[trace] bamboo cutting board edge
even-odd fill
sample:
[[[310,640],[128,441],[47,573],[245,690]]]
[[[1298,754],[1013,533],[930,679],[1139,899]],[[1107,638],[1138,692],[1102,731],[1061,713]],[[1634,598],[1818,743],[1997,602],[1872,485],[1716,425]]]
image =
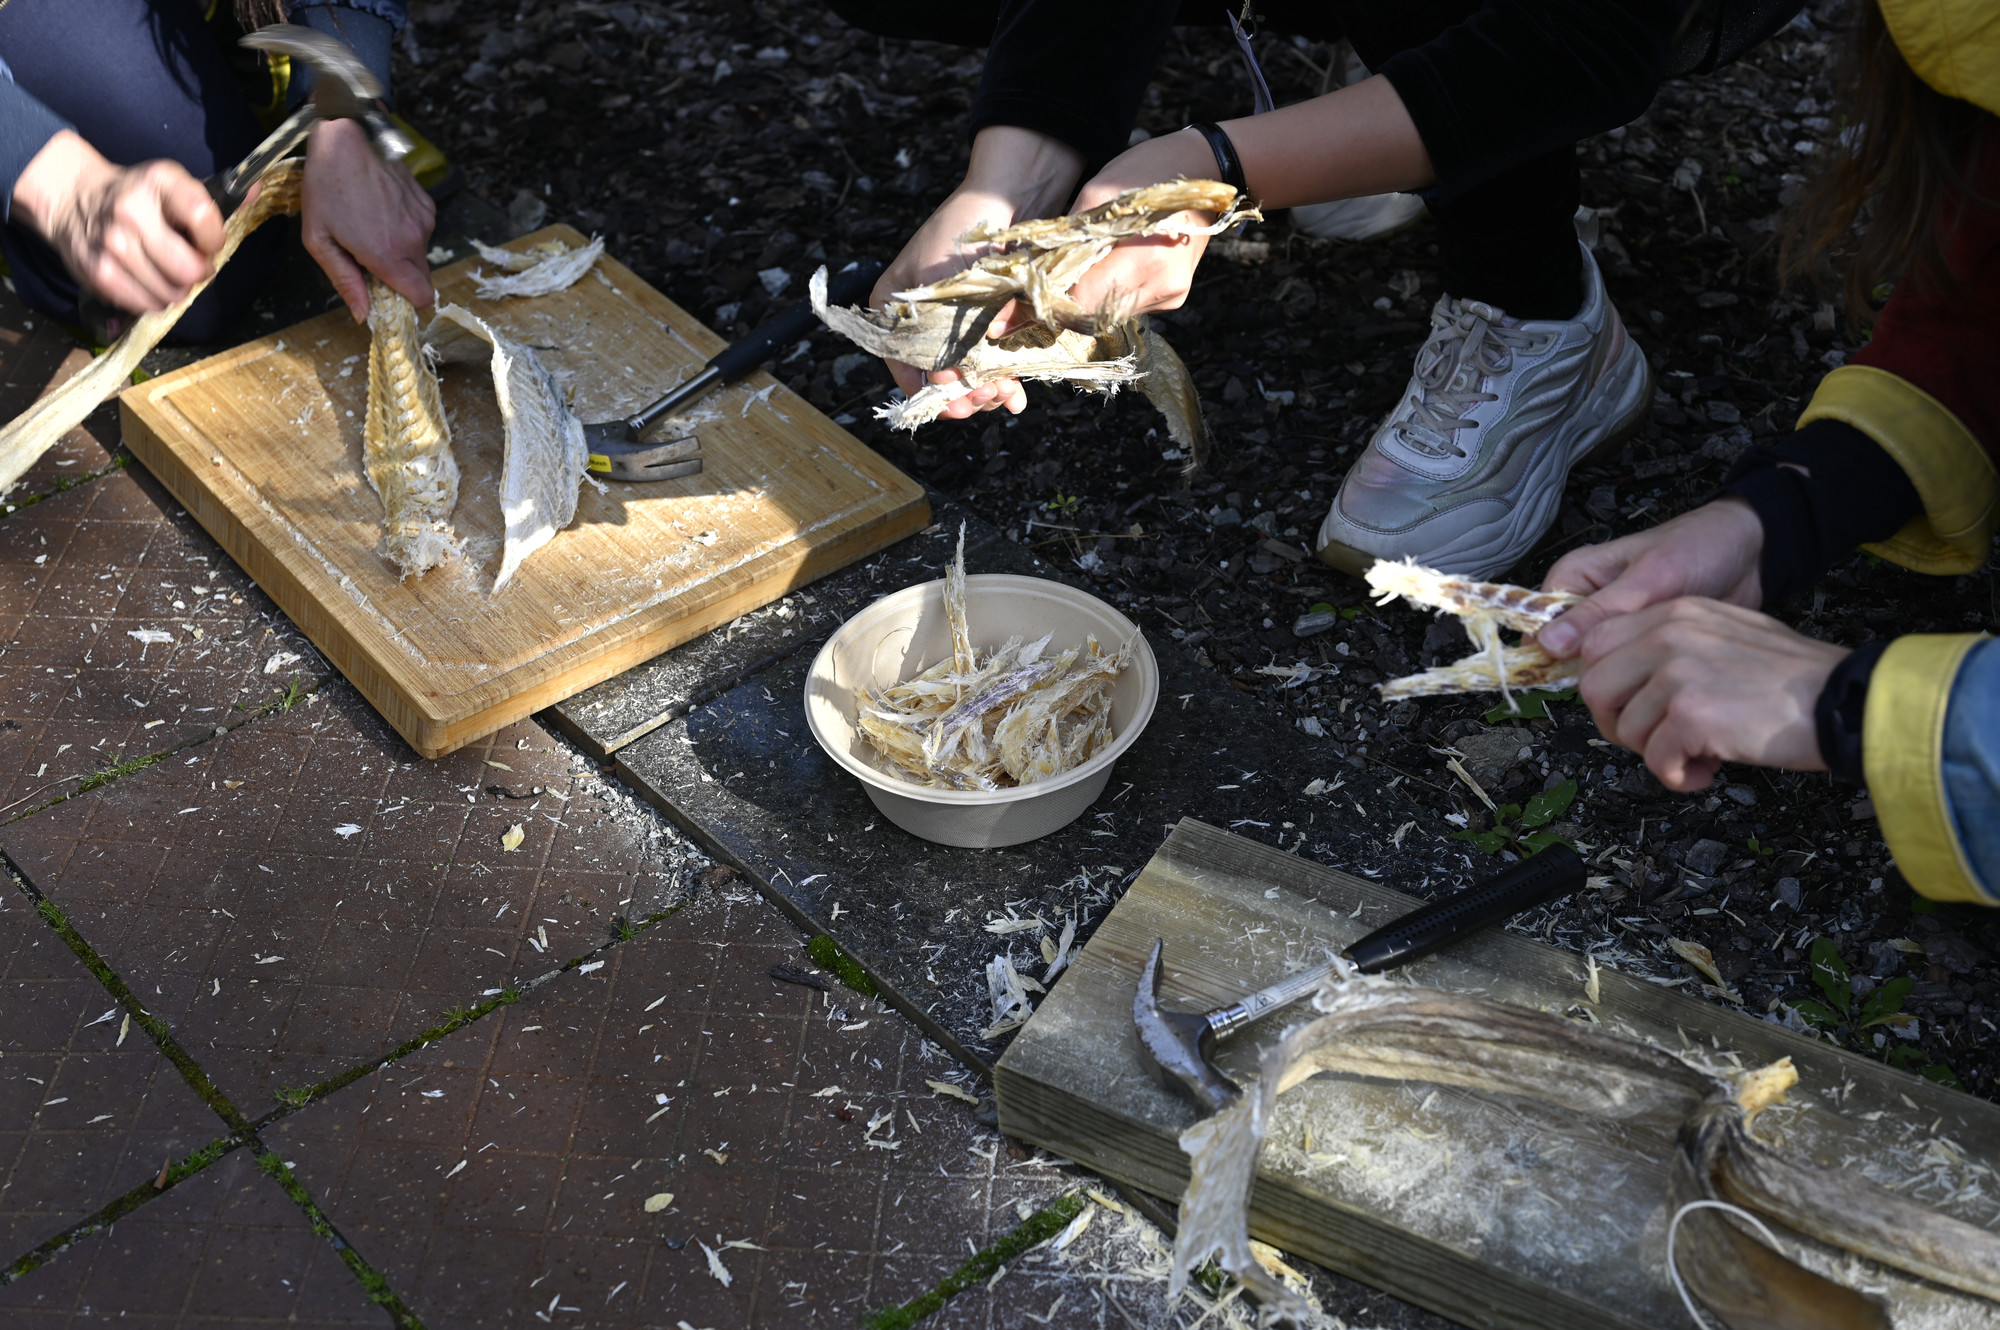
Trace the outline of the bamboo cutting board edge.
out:
[[[922,488],[761,370],[743,385],[783,403],[784,427],[801,433],[878,494],[843,512],[831,535],[774,546],[713,577],[700,579],[685,594],[617,618],[580,638],[455,692],[428,686],[419,661],[384,647],[391,624],[347,592],[338,569],[303,546],[303,537],[265,510],[248,476],[210,480],[212,466],[235,471],[178,403],[175,395],[269,354],[287,338],[308,341],[317,323],[335,323],[345,316],[336,311],[127,389],[119,398],[126,445],[423,757],[433,758],[555,703],[923,528],[931,518]],[[706,357],[725,343],[614,259],[599,259],[605,285],[696,355]],[[523,245],[553,234],[578,244],[584,238],[568,227],[553,227],[515,242]]]

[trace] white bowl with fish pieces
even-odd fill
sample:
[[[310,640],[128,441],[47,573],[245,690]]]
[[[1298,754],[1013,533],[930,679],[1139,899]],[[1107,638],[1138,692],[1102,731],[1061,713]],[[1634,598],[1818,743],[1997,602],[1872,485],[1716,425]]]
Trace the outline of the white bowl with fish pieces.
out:
[[[857,779],[880,812],[908,832],[940,844],[981,849],[1012,845],[1048,835],[1078,818],[1104,789],[1116,760],[1139,736],[1153,713],[1159,687],[1157,663],[1141,631],[1126,616],[1094,596],[1050,580],[1007,574],[967,576],[967,619],[975,648],[990,650],[1015,637],[1032,640],[1049,633],[1051,653],[1080,645],[1092,634],[1109,653],[1132,641],[1134,658],[1111,686],[1112,742],[1077,768],[1035,783],[990,791],[961,791],[926,787],[885,771],[856,722],[861,693],[915,677],[952,653],[941,580],[911,587],[882,598],[847,621],[820,650],[805,681],[805,712],[814,737],[833,760]]]

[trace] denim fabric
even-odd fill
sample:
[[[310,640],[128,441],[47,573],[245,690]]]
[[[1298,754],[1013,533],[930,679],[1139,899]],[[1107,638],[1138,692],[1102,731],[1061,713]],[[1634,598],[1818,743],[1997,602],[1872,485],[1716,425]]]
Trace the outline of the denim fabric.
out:
[[[1951,689],[1943,736],[1942,773],[1948,811],[1973,875],[1990,902],[2000,903],[2000,640],[1990,640],[1974,646],[1963,659]]]

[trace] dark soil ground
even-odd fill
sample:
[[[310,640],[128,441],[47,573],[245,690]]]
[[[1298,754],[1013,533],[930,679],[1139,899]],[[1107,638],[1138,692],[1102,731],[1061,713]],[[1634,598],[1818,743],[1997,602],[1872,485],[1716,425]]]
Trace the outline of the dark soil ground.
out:
[[[1368,603],[1361,586],[1303,558],[1346,465],[1400,392],[1438,290],[1434,240],[1425,227],[1352,246],[1306,238],[1280,213],[1244,235],[1239,259],[1210,258],[1186,307],[1160,320],[1196,377],[1218,445],[1207,471],[1186,483],[1146,402],[1032,388],[1030,410],[893,435],[871,417],[889,384],[881,367],[823,333],[776,372],[900,466],[1084,574],[1158,639],[1175,638],[1354,764],[1386,768],[1420,807],[1411,845],[1493,825],[1485,804],[1445,767],[1448,747],[1502,806],[1575,782],[1580,793],[1553,828],[1587,850],[1605,880],[1561,910],[1549,936],[1726,1001],[1666,943],[1701,943],[1746,1009],[1797,1025],[1809,1000],[1835,1040],[1994,1095],[2000,928],[1991,912],[1923,903],[1890,862],[1865,793],[1825,777],[1729,768],[1715,789],[1690,797],[1664,792],[1630,753],[1603,745],[1580,703],[1552,702],[1543,718],[1487,718],[1490,698],[1379,705],[1374,684],[1463,652],[1457,627]],[[402,106],[520,226],[561,218],[605,235],[614,254],[721,331],[740,335],[790,298],[822,259],[891,255],[958,179],[981,52],[869,37],[813,5],[523,3],[512,19],[463,0],[418,0],[398,75]],[[1534,584],[1565,549],[1643,528],[1702,502],[1742,447],[1787,430],[1818,379],[1856,344],[1815,292],[1779,289],[1774,277],[1776,220],[1827,132],[1837,10],[1825,8],[1718,76],[1670,84],[1641,120],[1582,146],[1586,204],[1602,211],[1597,257],[1661,384],[1650,425],[1619,459],[1573,474],[1559,525],[1515,579]],[[1810,634],[1849,645],[1894,632],[1992,629],[2000,619],[1989,576],[1930,580],[1858,555],[1782,616]],[[1150,133],[1243,112],[1248,84],[1222,36],[1190,29],[1173,42],[1139,119]],[[1280,102],[1317,93],[1332,52],[1272,33],[1259,49]],[[1340,611],[1322,632],[1295,632],[1314,605]],[[1819,938],[1838,950],[1843,976],[1810,963]],[[1290,680],[1263,671],[1305,664]]]

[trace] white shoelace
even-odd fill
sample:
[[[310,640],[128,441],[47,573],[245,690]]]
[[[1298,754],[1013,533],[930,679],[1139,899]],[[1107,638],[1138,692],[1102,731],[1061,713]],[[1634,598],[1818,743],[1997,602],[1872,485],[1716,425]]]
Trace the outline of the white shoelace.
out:
[[[1404,443],[1431,456],[1467,455],[1454,436],[1457,430],[1477,427],[1465,414],[1478,405],[1498,400],[1498,395],[1482,389],[1485,379],[1509,371],[1515,353],[1536,354],[1547,348],[1548,334],[1534,334],[1506,325],[1498,311],[1475,302],[1460,302],[1447,297],[1433,310],[1432,333],[1418,354],[1413,381],[1416,391],[1408,401],[1406,417],[1395,426]]]

